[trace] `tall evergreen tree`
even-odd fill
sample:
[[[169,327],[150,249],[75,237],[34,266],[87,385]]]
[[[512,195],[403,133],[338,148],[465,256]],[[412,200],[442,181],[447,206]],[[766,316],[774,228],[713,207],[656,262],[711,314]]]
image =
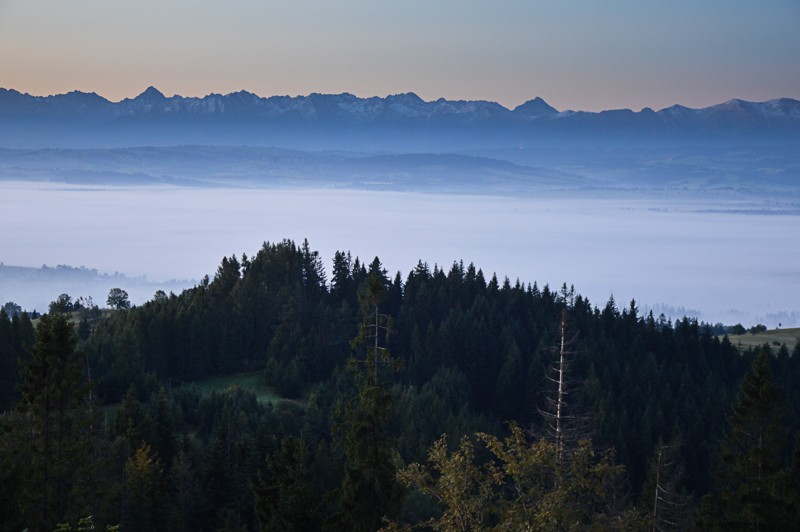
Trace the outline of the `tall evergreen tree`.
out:
[[[362,310],[364,317],[358,336],[353,341],[354,350],[366,343],[366,355],[363,360],[351,359],[350,367],[354,369],[359,386],[358,395],[347,403],[340,429],[343,434],[344,448],[347,464],[339,495],[341,511],[330,520],[329,525],[345,530],[360,531],[370,531],[378,529],[384,517],[392,517],[398,511],[402,496],[402,489],[395,479],[397,468],[396,453],[386,427],[392,412],[392,397],[382,377],[387,363],[391,365],[393,361],[389,355],[388,349],[381,346],[381,338],[385,338],[390,325],[387,317],[381,314],[379,308],[386,291],[386,280],[376,257],[362,292]]]
[[[18,399],[17,386],[19,372],[18,361],[23,358],[33,343],[33,328],[27,314],[15,311],[12,315],[7,314],[5,308],[0,308],[0,411],[4,411]]]
[[[24,524],[20,506],[20,487],[23,479],[22,466],[19,459],[19,436],[15,432],[18,414],[14,412],[0,414],[0,530],[20,530],[24,528]]]
[[[267,475],[259,478],[259,482],[254,488],[256,503],[256,513],[263,531],[298,531],[319,529],[320,524],[319,511],[321,501],[316,491],[311,472],[311,458],[307,444],[300,438],[290,436],[282,439],[280,447],[267,461]]]
[[[163,466],[156,452],[152,451],[149,445],[143,442],[126,462],[125,466],[126,488],[126,510],[125,529],[132,531],[147,531],[168,528],[169,524],[167,520],[166,489]]]
[[[495,411],[500,420],[514,420],[519,418],[525,407],[525,374],[522,357],[519,348],[513,339],[507,339],[504,351],[504,359],[495,388],[496,406]]]
[[[729,429],[721,443],[720,456],[721,462],[714,475],[715,489],[703,499],[703,526],[719,530],[787,530],[796,527],[799,510],[790,508],[791,498],[784,488],[788,468],[786,464],[789,442],[785,421],[787,410],[782,394],[773,381],[769,364],[769,347],[765,346],[755,358],[751,371],[742,380],[737,400],[728,419]]]
[[[83,355],[76,350],[76,336],[65,314],[56,313],[42,316],[38,323],[36,340],[31,359],[22,369],[20,390],[22,397],[18,405],[18,421],[15,432],[23,471],[19,492],[23,522],[33,529],[52,529],[56,523],[66,520],[73,521],[88,514],[88,499],[93,473],[91,465],[91,415],[88,402],[89,387],[84,376],[85,363]]]

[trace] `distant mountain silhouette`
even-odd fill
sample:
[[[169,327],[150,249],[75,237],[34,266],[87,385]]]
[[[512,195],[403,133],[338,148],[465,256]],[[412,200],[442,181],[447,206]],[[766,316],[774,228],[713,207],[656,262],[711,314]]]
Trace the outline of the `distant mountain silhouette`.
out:
[[[137,96],[114,103],[94,93],[74,92],[50,96],[35,96],[0,88],[0,147],[113,147],[147,145],[209,144],[230,145],[272,145],[303,148],[381,150],[385,145],[394,150],[447,150],[506,145],[528,140],[545,141],[598,139],[642,142],[649,139],[722,141],[739,140],[800,140],[800,100],[785,98],[756,103],[735,99],[698,110],[677,105],[657,111],[647,108],[637,112],[626,109],[597,112],[559,111],[537,97],[511,110],[493,101],[425,100],[413,93],[363,99],[348,93],[261,97],[245,91],[201,97],[165,96],[152,86]]]
[[[548,104],[540,97],[536,97],[535,99],[530,100],[515,108],[513,112],[521,116],[536,117],[558,114],[558,111],[553,107]]]

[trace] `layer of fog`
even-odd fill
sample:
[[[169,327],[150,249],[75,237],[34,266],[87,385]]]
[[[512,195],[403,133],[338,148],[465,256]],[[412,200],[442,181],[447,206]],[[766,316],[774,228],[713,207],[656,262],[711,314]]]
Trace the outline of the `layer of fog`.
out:
[[[601,199],[547,199],[334,190],[232,190],[161,187],[99,188],[36,183],[4,182],[0,184],[0,207],[6,227],[0,236],[0,261],[7,265],[32,266],[67,264],[134,276],[145,275],[149,280],[198,279],[207,274],[212,277],[223,256],[254,254],[264,241],[308,238],[311,248],[319,251],[328,269],[335,250],[346,250],[368,262],[377,255],[391,274],[399,270],[404,277],[420,260],[449,270],[454,261],[472,262],[486,274],[558,289],[565,281],[600,307],[613,295],[618,307],[625,307],[635,297],[640,309],[693,314],[708,322],[798,325],[800,282],[800,216],[740,214],[735,205],[686,200],[677,201]],[[104,304],[106,293],[70,295],[91,297]],[[0,285],[0,304],[10,288]],[[61,292],[54,286],[50,301]],[[141,294],[133,303],[140,303],[147,298]],[[30,303],[15,301],[28,309]]]

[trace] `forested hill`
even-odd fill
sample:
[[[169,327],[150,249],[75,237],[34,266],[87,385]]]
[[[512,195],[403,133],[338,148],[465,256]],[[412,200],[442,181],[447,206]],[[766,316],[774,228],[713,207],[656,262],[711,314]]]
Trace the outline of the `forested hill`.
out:
[[[88,504],[104,522],[123,522],[130,529],[146,529],[154,523],[188,529],[263,525],[270,530],[292,525],[309,528],[375,529],[383,516],[408,524],[432,516],[445,519],[449,505],[426,499],[413,469],[405,470],[406,490],[358,483],[367,469],[379,479],[410,463],[436,457],[434,444],[445,432],[452,449],[461,437],[478,431],[510,438],[505,422],[516,421],[533,441],[548,434],[552,419],[548,405],[556,392],[553,369],[561,350],[567,355],[564,408],[581,421],[575,440],[590,439],[595,449],[615,449],[614,461],[627,472],[602,486],[603,500],[583,515],[622,519],[623,511],[646,517],[655,488],[654,466],[659,451],[670,441],[684,473],[675,488],[698,508],[701,496],[715,492],[721,440],[731,425],[725,422],[734,403],[741,400],[740,383],[755,361],[768,354],[776,389],[783,389],[788,406],[780,428],[777,471],[788,471],[800,405],[800,347],[765,348],[741,353],[726,339],[713,336],[709,327],[687,318],[676,322],[638,313],[635,301],[618,306],[613,298],[598,307],[565,285],[558,290],[488,277],[477,267],[456,262],[448,270],[422,263],[406,275],[388,276],[377,257],[369,264],[337,251],[328,280],[320,258],[308,245],[284,241],[265,245],[253,256],[225,257],[213,277],[178,295],[165,296],[99,321],[80,346],[90,370],[95,400],[122,404],[104,425],[106,456],[93,471],[95,486],[105,484],[108,500]],[[206,376],[256,370],[284,397],[295,400],[263,405],[241,388],[209,395],[187,387],[170,390],[169,383],[195,381]],[[391,330],[376,352],[350,342],[360,337],[372,346],[369,324],[373,311],[380,326]],[[505,519],[502,490],[489,499],[502,506],[487,507],[483,525]],[[376,490],[388,490],[372,510],[378,521],[358,513],[356,499],[368,504]],[[135,471],[153,476],[143,499],[132,498]],[[25,334],[0,331],[8,354],[23,345]],[[372,442],[380,452],[367,453],[358,446]],[[4,476],[21,475],[24,471],[12,467]],[[6,440],[2,457],[13,451]]]

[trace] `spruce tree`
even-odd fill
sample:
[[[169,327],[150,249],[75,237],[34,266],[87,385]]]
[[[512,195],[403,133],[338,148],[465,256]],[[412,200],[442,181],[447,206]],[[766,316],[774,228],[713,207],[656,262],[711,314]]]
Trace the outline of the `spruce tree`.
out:
[[[728,419],[729,428],[721,443],[720,463],[714,474],[714,490],[703,499],[703,527],[721,530],[788,530],[796,526],[796,511],[788,508],[791,498],[784,488],[788,469],[785,465],[789,440],[785,419],[787,409],[781,392],[773,381],[769,365],[769,350],[768,346],[756,355],[750,372],[742,380],[737,400]]]
[[[306,442],[300,438],[289,436],[283,438],[279,448],[267,461],[267,476],[259,475],[259,480],[254,489],[256,514],[263,531],[295,531],[319,529],[320,523],[319,515],[320,501],[312,476],[311,463],[311,456]]]
[[[166,496],[166,487],[163,467],[158,455],[147,443],[143,442],[125,464],[125,492],[126,510],[125,529],[131,531],[147,531],[168,528]]]
[[[392,398],[382,376],[387,365],[391,366],[394,362],[386,348],[381,346],[381,338],[385,339],[391,324],[388,317],[380,313],[379,307],[386,293],[386,280],[376,259],[371,267],[371,271],[363,287],[361,300],[364,319],[358,335],[351,344],[355,350],[366,343],[366,356],[362,359],[351,358],[349,366],[355,371],[359,394],[347,403],[340,429],[342,434],[347,465],[339,493],[341,511],[329,520],[328,525],[338,529],[356,531],[370,531],[378,529],[384,517],[392,518],[398,510],[402,497],[402,489],[395,479],[397,468],[396,452],[388,435],[386,427],[392,412]]]
[[[76,350],[76,336],[65,314],[56,313],[42,316],[37,325],[36,340],[30,361],[21,368],[21,399],[18,403],[15,434],[20,463],[23,471],[19,488],[20,506],[24,524],[33,529],[51,529],[59,522],[88,516],[88,501],[93,473],[91,465],[91,412],[89,408],[89,386],[84,377],[85,362],[83,355]]]

